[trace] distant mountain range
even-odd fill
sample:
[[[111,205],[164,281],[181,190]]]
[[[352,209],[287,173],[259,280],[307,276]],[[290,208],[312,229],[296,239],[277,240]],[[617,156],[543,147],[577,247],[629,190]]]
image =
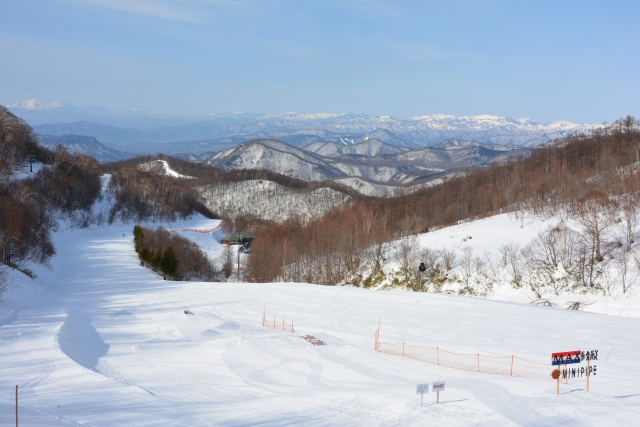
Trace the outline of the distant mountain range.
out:
[[[188,155],[178,156],[189,160],[203,162],[224,170],[241,169],[264,169],[308,181],[337,180],[350,177],[357,177],[373,183],[391,184],[396,186],[429,179],[449,171],[481,166],[487,166],[494,162],[501,162],[516,155],[528,155],[531,150],[521,147],[479,143],[475,141],[447,140],[437,146],[414,149],[392,146],[376,139],[369,139],[357,144],[348,146],[331,142],[313,143],[305,147],[295,147],[277,140],[258,140],[250,141],[212,155],[206,154],[198,156]],[[351,181],[344,181],[346,186]]]
[[[166,154],[197,162],[204,162],[222,169],[265,169],[309,181],[335,180],[371,192],[381,192],[380,188],[398,187],[411,183],[422,182],[472,167],[481,167],[519,155],[528,155],[533,147],[574,132],[588,132],[596,126],[560,121],[542,124],[528,119],[491,116],[462,116],[440,115],[399,118],[358,114],[321,114],[287,113],[275,115],[248,113],[228,113],[189,117],[161,115],[138,111],[112,111],[102,107],[74,107],[59,102],[49,103],[33,99],[7,106],[11,111],[28,121],[39,135],[42,144],[52,147],[60,143],[72,151],[92,155],[102,162],[120,160],[142,154]]]
[[[13,113],[23,118],[40,134],[51,135],[80,134],[94,137],[102,143],[127,152],[162,152],[166,153],[218,151],[252,139],[275,139],[297,146],[304,146],[314,142],[328,141],[349,145],[369,139],[376,139],[395,146],[412,148],[432,146],[450,138],[505,145],[534,146],[566,135],[570,132],[589,132],[595,125],[557,121],[549,123],[542,123],[523,118],[510,118],[486,115],[470,116],[437,115],[400,118],[359,114],[322,114],[288,113],[273,115],[250,113],[226,113],[204,116],[182,117],[154,114],[135,110],[125,111],[113,111],[100,107],[73,107],[59,102],[48,104],[35,99],[7,106]],[[173,147],[177,142],[186,144],[177,151]],[[203,151],[193,151],[196,146]]]
[[[38,135],[37,138],[39,143],[44,146],[53,150],[59,145],[63,146],[73,153],[79,153],[91,156],[95,158],[102,163],[122,160],[136,156],[136,154],[126,153],[104,145],[92,137],[81,135],[64,135],[60,136]]]

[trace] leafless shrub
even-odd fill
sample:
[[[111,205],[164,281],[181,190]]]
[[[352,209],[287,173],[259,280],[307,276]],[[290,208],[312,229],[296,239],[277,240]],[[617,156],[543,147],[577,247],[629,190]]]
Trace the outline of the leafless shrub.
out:
[[[457,259],[457,254],[454,250],[445,248],[447,247],[442,247],[439,252],[440,259],[441,259],[446,270],[449,271],[453,268],[455,263]]]

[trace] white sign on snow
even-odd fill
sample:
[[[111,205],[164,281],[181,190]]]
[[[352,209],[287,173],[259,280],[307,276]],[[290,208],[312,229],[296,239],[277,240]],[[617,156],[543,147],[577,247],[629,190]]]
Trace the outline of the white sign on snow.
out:
[[[445,391],[445,382],[443,381],[441,382],[434,382],[433,385],[433,392]]]
[[[421,394],[430,392],[429,391],[429,383],[425,383],[427,384],[419,384],[417,385],[416,394]]]

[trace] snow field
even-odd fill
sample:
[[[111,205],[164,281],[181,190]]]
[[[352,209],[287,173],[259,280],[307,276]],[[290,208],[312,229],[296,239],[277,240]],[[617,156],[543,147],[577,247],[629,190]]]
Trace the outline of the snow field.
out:
[[[633,425],[640,413],[639,319],[609,316],[454,295],[381,291],[290,283],[259,284],[171,282],[140,266],[132,245],[132,225],[61,231],[55,235],[57,252],[50,269],[33,266],[38,278],[4,293],[0,314],[0,419],[4,425],[12,421],[13,388],[20,383],[24,425],[191,425],[439,425],[534,426]],[[503,377],[449,369],[373,351],[374,332],[381,319],[381,341],[404,342],[459,352],[502,356],[510,354],[550,364],[550,352],[580,349],[599,349],[598,376],[591,379],[591,393],[584,392],[584,380],[570,380],[556,397],[554,381]],[[425,406],[420,408],[415,384],[442,380],[447,383],[438,406],[432,393],[425,395]],[[260,326],[265,305],[268,315],[293,320],[297,334],[266,329]],[[170,225],[176,228],[212,228],[212,222],[201,219]],[[310,334],[328,345],[314,346],[298,336]],[[196,315],[183,314],[186,308]]]
[[[490,254],[492,263],[498,264],[500,247],[511,243],[518,244],[521,249],[531,243],[538,234],[559,223],[558,219],[544,219],[530,215],[517,217],[513,214],[501,214],[491,217],[467,222],[418,235],[417,244],[419,248],[428,248],[435,251],[443,248],[456,251],[458,258],[452,273],[460,275],[462,248],[471,247],[474,257],[483,257]],[[566,292],[556,296],[550,288],[542,295],[542,299],[547,299],[565,308],[572,302],[579,301],[585,304],[583,309],[590,312],[626,317],[640,317],[640,300],[638,293],[640,284],[636,284],[628,293],[623,294],[619,286],[614,288],[612,296],[604,296],[602,292],[585,294]],[[492,290],[488,293],[487,298],[495,300],[524,303],[530,303],[536,299],[534,293],[525,287],[515,290],[509,282],[509,278],[505,273],[504,277],[499,277]],[[389,262],[383,267],[388,274],[399,268],[399,247],[402,241],[394,241],[391,249]],[[455,283],[447,283],[443,290],[457,291],[460,285]],[[572,221],[567,221],[568,226],[578,229],[580,227]],[[640,250],[640,246],[633,249]]]

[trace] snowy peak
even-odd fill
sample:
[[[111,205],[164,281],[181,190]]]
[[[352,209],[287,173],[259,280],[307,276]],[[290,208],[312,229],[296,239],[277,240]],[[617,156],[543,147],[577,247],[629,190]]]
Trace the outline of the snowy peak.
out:
[[[48,103],[45,101],[34,98],[22,101],[12,104],[6,106],[7,108],[14,109],[19,109],[35,111],[44,111],[65,108],[65,105],[61,102],[56,101],[51,103]]]
[[[345,175],[315,154],[297,148],[280,141],[272,140],[257,140],[241,144],[235,148],[226,150],[211,157],[204,161],[213,166],[228,171],[234,169],[262,169],[280,173],[286,176],[307,181],[321,181]]]

